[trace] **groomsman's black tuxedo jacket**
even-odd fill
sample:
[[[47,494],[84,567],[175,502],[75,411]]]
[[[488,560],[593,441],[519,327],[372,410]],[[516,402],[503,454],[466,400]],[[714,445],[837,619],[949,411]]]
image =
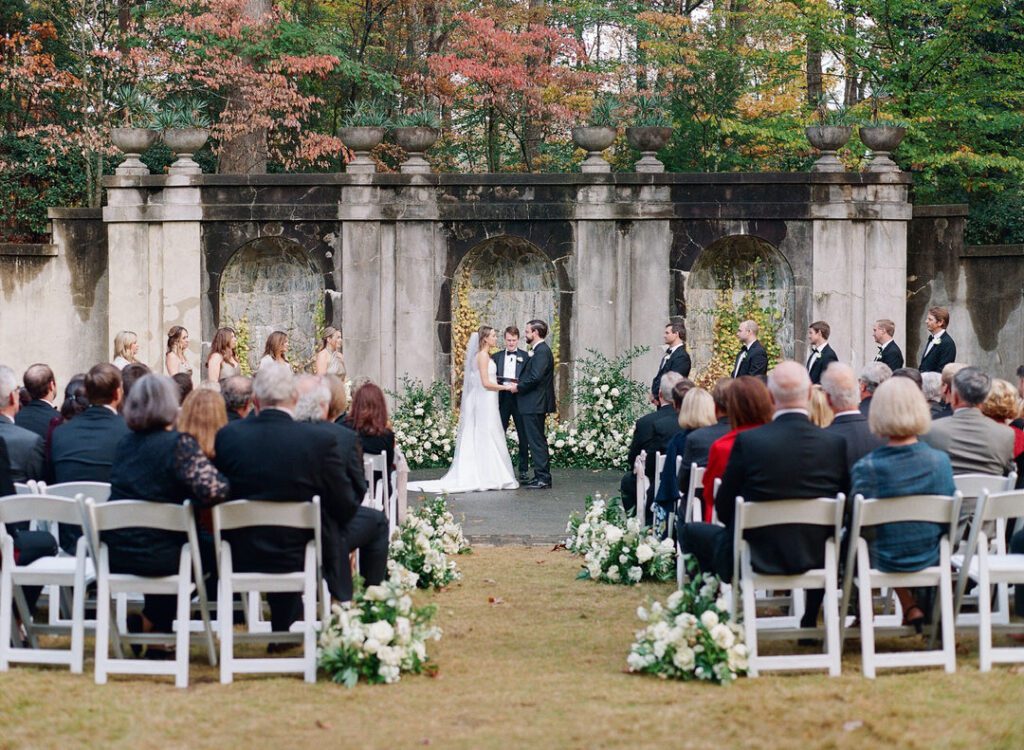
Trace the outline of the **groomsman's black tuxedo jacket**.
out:
[[[661,379],[664,374],[671,371],[676,372],[683,377],[688,377],[691,370],[691,360],[686,350],[685,345],[681,344],[675,350],[663,357],[658,371],[652,382],[651,392],[653,396],[658,397]]]
[[[767,375],[768,363],[766,351],[761,343],[757,339],[747,347],[744,347],[737,356],[734,362],[733,372],[735,372],[735,377],[746,375],[758,376]],[[736,364],[742,356],[745,349],[747,351],[747,355],[743,360],[737,372],[736,368]]]
[[[822,374],[831,362],[838,361],[838,356],[827,342],[820,350],[820,356],[817,358],[809,369],[809,375],[813,384],[820,384]]]
[[[526,350],[518,349],[515,352],[517,361],[514,373],[505,373],[505,357],[507,353],[507,349],[503,349],[493,355],[491,359],[495,362],[497,370],[497,380],[498,384],[504,384],[506,378],[514,378],[518,381],[527,365],[529,358]],[[499,406],[513,409],[516,402],[516,394],[505,391],[499,392]]]
[[[928,343],[932,336],[924,341],[924,349],[927,353],[923,355],[918,369],[922,372],[941,372],[945,365],[956,361],[956,346],[954,341],[947,332],[943,332],[939,343],[933,346],[930,351],[927,351]]]
[[[890,369],[894,371],[903,367],[905,360],[902,352],[894,340],[891,340],[888,344],[883,347],[875,357],[873,361],[878,361],[883,363],[890,367]]]
[[[554,384],[554,358],[549,345],[545,342],[540,342],[533,350],[532,356],[529,356],[519,380],[517,393],[519,410],[521,414],[542,414],[556,412],[556,402]]]

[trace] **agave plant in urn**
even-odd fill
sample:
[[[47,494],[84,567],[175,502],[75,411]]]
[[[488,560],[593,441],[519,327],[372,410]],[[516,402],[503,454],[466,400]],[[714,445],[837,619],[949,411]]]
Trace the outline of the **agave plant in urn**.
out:
[[[170,174],[201,172],[201,166],[192,159],[193,155],[203,148],[209,138],[211,121],[205,110],[205,105],[201,100],[189,98],[173,103],[158,114],[157,121],[162,129],[162,137],[164,144],[176,155],[176,160],[170,167]]]
[[[113,90],[112,102],[118,126],[111,128],[111,141],[125,155],[125,159],[116,169],[116,174],[127,175],[142,175],[149,174],[149,168],[139,159],[156,141],[159,135],[158,131],[151,127],[158,108],[155,98],[140,88],[129,85],[121,85]]]
[[[664,164],[656,158],[657,152],[667,145],[672,133],[672,121],[661,98],[653,95],[639,95],[634,100],[634,109],[633,126],[625,128],[627,140],[632,147],[641,152],[641,159],[635,163],[636,172],[664,172]]]
[[[338,131],[338,136],[346,147],[355,152],[355,158],[346,165],[346,172],[358,174],[375,173],[377,164],[369,155],[372,150],[382,142],[390,123],[386,108],[380,101],[359,101],[343,120],[343,124]]]
[[[437,141],[440,131],[440,121],[436,114],[426,109],[400,116],[393,131],[396,143],[406,152],[408,158],[400,164],[400,172],[404,174],[423,173],[431,173],[431,166],[424,156],[425,152]]]
[[[844,108],[829,109],[823,105],[817,109],[817,123],[806,128],[805,132],[810,144],[821,152],[821,156],[817,159],[811,168],[811,172],[843,172],[847,170],[836,154],[850,139],[852,132],[849,117]]]
[[[618,103],[614,98],[607,96],[596,100],[588,118],[588,124],[573,128],[572,135],[575,145],[587,152],[587,157],[581,165],[581,172],[586,173],[605,173],[611,171],[611,166],[603,157],[602,153],[614,143],[617,133],[617,118],[619,107]]]

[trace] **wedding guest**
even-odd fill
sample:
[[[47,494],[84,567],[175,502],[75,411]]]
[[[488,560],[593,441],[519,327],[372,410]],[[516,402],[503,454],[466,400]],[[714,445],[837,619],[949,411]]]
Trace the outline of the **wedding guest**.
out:
[[[179,395],[179,404],[183,402],[186,397],[193,391],[193,383],[191,373],[179,373],[171,377],[178,389]]]
[[[21,407],[17,376],[11,368],[5,365],[0,365],[0,436],[6,443],[10,463],[12,480],[17,483],[44,479],[45,456],[44,441],[38,434],[16,425],[14,420]]]
[[[344,360],[341,353],[342,337],[341,332],[334,327],[328,326],[324,330],[319,349],[315,361],[315,374],[320,375],[330,374],[344,377],[346,372]]]
[[[263,357],[261,359],[257,371],[261,370],[265,367],[275,365],[288,368],[291,372],[291,367],[285,356],[289,349],[289,343],[287,334],[281,331],[274,331],[268,337],[266,341]]]
[[[631,469],[642,451],[646,451],[645,473],[649,482],[645,503],[646,517],[650,517],[650,505],[653,499],[653,490],[656,462],[656,452],[664,453],[671,438],[680,431],[678,416],[672,405],[672,395],[674,387],[683,378],[677,372],[667,372],[661,377],[658,405],[656,410],[639,418],[635,424],[627,459],[630,469],[620,480],[620,489],[623,508],[629,514],[635,513],[639,499],[636,495],[636,477]]]
[[[344,381],[340,377],[333,375],[326,375],[324,380],[328,387],[331,395],[331,398],[327,420],[334,423],[342,424],[347,413],[349,401],[348,391]]]
[[[820,383],[821,376],[831,363],[838,361],[838,357],[828,343],[828,339],[830,335],[830,325],[824,321],[815,321],[809,326],[808,333],[809,350],[806,365],[813,385]]]
[[[952,385],[954,377],[960,370],[964,369],[967,365],[962,363],[954,362],[946,365],[942,368],[941,375],[941,386],[943,406],[943,411],[935,418],[944,418],[952,415]]]
[[[922,373],[915,368],[903,367],[893,371],[892,377],[901,377],[909,379],[916,384],[918,388],[923,390],[923,382]]]
[[[736,357],[732,374],[733,379],[744,375],[763,376],[767,374],[768,366],[767,354],[763,346],[758,340],[759,326],[754,320],[747,320],[740,323],[738,327],[737,336],[742,345],[740,351]]]
[[[231,377],[242,374],[235,350],[237,343],[237,336],[234,330],[228,326],[218,329],[211,343],[210,352],[207,359],[207,382],[214,383],[219,383]]]
[[[947,410],[948,408],[943,396],[942,377],[940,373],[932,372],[921,373],[922,381],[922,390],[929,405],[931,419],[934,420],[943,416],[948,416]]]
[[[1022,365],[1017,368],[1016,372],[1016,376],[1018,380],[1018,392],[1021,399],[1024,399],[1024,365]]]
[[[999,424],[1004,424],[1010,427],[1014,436],[1013,457],[1017,474],[1017,488],[1024,488],[1024,430],[1014,424],[1022,415],[1021,402],[1018,398],[1016,389],[1010,382],[1000,379],[994,379],[989,393],[982,405],[981,410],[984,415]]]
[[[685,379],[689,376],[691,368],[691,361],[685,347],[685,325],[680,317],[666,324],[663,337],[666,352],[660,364],[659,369],[652,382],[651,393],[651,403],[656,403],[658,399],[661,378],[667,372],[675,372]]]
[[[869,419],[870,430],[887,442],[859,460],[853,467],[851,493],[869,498],[886,498],[925,494],[952,495],[956,490],[953,479],[953,469],[948,456],[917,439],[929,430],[930,421],[928,404],[919,389],[906,379],[894,378],[878,386]],[[939,524],[916,522],[901,522],[875,527],[873,540],[869,546],[872,566],[886,572],[914,571],[939,564],[939,541],[944,528]],[[914,625],[919,631],[926,614],[915,600],[911,589],[897,588],[905,625]]]
[[[44,444],[46,482],[55,482],[52,470],[52,435],[57,427],[69,421],[86,410],[89,406],[85,384],[86,375],[81,373],[72,376],[65,389],[65,395],[58,414],[50,423]]]
[[[111,500],[132,499],[180,505],[189,498],[202,509],[228,500],[230,487],[226,479],[209,460],[195,437],[172,429],[179,412],[176,387],[170,377],[151,374],[143,377],[135,384],[124,405],[124,419],[130,431],[118,444],[111,474]],[[187,541],[184,533],[142,528],[126,528],[102,533],[101,540],[108,545],[111,572],[148,576],[166,576],[178,572],[181,546]],[[141,618],[129,618],[129,631],[171,632],[176,613],[176,595],[146,595]],[[159,658],[169,655],[164,649],[149,647],[147,656]],[[212,559],[213,550],[200,551],[203,559]]]
[[[818,427],[825,428],[831,424],[834,416],[829,406],[824,392],[819,384],[815,384],[812,388],[809,404],[809,415],[810,421]]]
[[[847,466],[851,468],[861,458],[882,445],[882,440],[870,431],[868,420],[859,410],[860,396],[858,382],[852,367],[843,363],[834,363],[823,376],[821,384],[830,408],[834,415],[833,422],[827,427],[828,431],[842,436],[845,442]]]
[[[743,376],[734,380],[729,387],[726,397],[730,430],[710,445],[703,485],[703,517],[705,523],[711,523],[714,504],[714,488],[715,480],[723,476],[736,439],[740,433],[765,425],[772,419],[773,407],[770,392],[760,379],[750,376]]]
[[[870,362],[861,369],[858,378],[860,389],[860,404],[859,409],[866,418],[870,412],[871,399],[876,388],[891,377],[892,372],[888,366],[881,362]]]
[[[357,433],[364,454],[386,454],[386,459],[389,496],[394,490],[391,480],[391,475],[394,470],[395,437],[392,431],[383,393],[379,387],[372,383],[365,383],[355,391],[345,424]],[[380,481],[381,477],[377,471],[374,481]]]
[[[956,361],[956,344],[946,330],[948,326],[950,318],[948,310],[942,307],[931,307],[926,318],[926,327],[929,333],[926,346],[918,368],[922,373],[929,371],[942,372],[944,365]]]
[[[727,407],[727,390],[735,380],[731,378],[719,378],[711,392],[714,403],[716,422],[712,425],[695,430],[687,435],[678,478],[678,485],[681,497],[685,497],[689,487],[691,467],[695,462],[698,467],[706,467],[711,445],[730,430],[730,426]],[[703,491],[698,489],[699,495]]]
[[[874,324],[872,331],[873,338],[879,349],[874,360],[886,364],[893,371],[904,367],[904,355],[894,340],[895,324],[891,319],[878,319]]]
[[[15,424],[40,436],[45,440],[52,420],[59,415],[55,403],[58,392],[53,372],[50,367],[44,364],[34,364],[27,369],[23,376],[23,382],[31,400],[20,409],[15,418]]]
[[[121,370],[123,395],[122,396],[122,407],[130,393],[131,389],[138,380],[152,372],[147,365],[140,363],[133,363],[126,366]]]
[[[253,408],[252,399],[252,379],[239,375],[233,375],[221,381],[221,395],[225,403],[228,421],[232,422],[248,417]]]
[[[715,424],[715,407],[712,395],[702,388],[697,387],[688,378],[684,378],[673,387],[673,406],[678,413],[678,423],[681,430],[670,439],[665,451],[665,458],[655,502],[665,516],[674,510],[680,500],[680,494],[676,469],[677,459],[684,452],[687,436],[695,430]]]
[[[340,428],[336,434],[342,453],[349,457],[347,465],[347,474],[357,497],[362,498],[366,491],[365,473],[363,467],[363,451],[361,442],[357,433],[343,422],[348,408],[348,398],[347,387],[340,377],[333,375],[327,375],[322,377],[330,393],[330,401],[326,417],[326,421]]]
[[[189,343],[189,333],[183,326],[174,326],[169,329],[165,357],[165,365],[168,375],[173,376],[184,374],[191,376],[193,368],[187,357],[187,351]]]
[[[123,330],[117,333],[114,340],[114,355],[112,364],[121,369],[130,364],[137,362],[137,356],[139,347],[137,334],[131,331]]]

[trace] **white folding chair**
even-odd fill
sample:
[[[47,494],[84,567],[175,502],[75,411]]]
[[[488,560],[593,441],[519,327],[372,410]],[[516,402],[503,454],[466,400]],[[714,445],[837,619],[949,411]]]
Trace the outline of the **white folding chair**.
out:
[[[702,504],[696,493],[702,487],[706,468],[698,466],[696,463],[691,463],[687,493],[685,503],[685,512],[684,517],[687,522],[703,522]]]
[[[1008,613],[1008,584],[1024,585],[1024,554],[1008,554],[1006,546],[1006,520],[1024,517],[1024,491],[1019,490],[990,494],[984,491],[979,499],[971,525],[971,531],[964,556],[968,562],[961,570],[958,581],[955,611],[959,613],[968,577],[978,583],[978,620],[980,672],[990,671],[993,663],[1024,662],[1024,648],[1016,647],[992,648],[993,625],[1004,625],[1003,630],[1021,632],[1022,626],[996,622],[991,609],[991,586],[996,585],[1003,613]],[[995,523],[995,539],[989,540],[985,530],[985,524]],[[990,551],[990,541],[994,550]]]
[[[316,682],[316,635],[319,623],[317,616],[317,598],[321,578],[322,556],[320,501],[316,495],[311,502],[281,502],[238,500],[214,506],[213,519],[219,574],[218,606],[221,650],[220,681],[224,684],[232,683],[235,673],[302,673],[306,682]],[[234,571],[231,544],[222,537],[225,531],[243,529],[256,526],[273,526],[311,530],[314,538],[306,544],[303,570],[287,573],[240,572]],[[266,593],[296,592],[303,595],[303,620],[293,624],[290,632],[235,634],[231,615],[233,596],[236,591]],[[301,642],[304,648],[302,657],[252,658],[237,658],[234,653],[235,639],[250,642]]]
[[[37,488],[38,484],[35,480],[31,480],[25,483],[17,482],[14,483],[15,491],[16,495],[37,494]]]
[[[677,486],[674,490],[676,497],[667,516],[667,526],[668,536],[674,539],[676,536],[675,522],[678,514],[679,499],[678,484],[679,473],[682,463],[682,456],[676,456],[675,461],[675,474]]]
[[[208,608],[194,516],[190,501],[181,505],[140,500],[120,500],[99,504],[87,499],[85,505],[87,521],[85,528],[97,562],[97,606],[95,680],[97,684],[105,684],[109,674],[131,674],[174,675],[176,687],[188,687],[191,600],[193,589],[198,593],[204,640],[211,665],[216,666],[216,651],[208,615]],[[136,634],[123,633],[115,621],[116,645],[119,652],[121,643],[175,645],[176,652],[174,660],[162,661],[122,658],[111,660],[109,652],[111,598],[121,593],[177,595],[177,608],[173,634],[146,633]],[[172,575],[151,577],[122,573],[111,573],[109,565],[109,549],[101,538],[102,532],[126,528],[142,528],[184,533],[188,539],[180,550],[178,572]]]
[[[395,457],[395,490],[392,502],[394,513],[389,515],[389,538],[406,517],[408,506],[408,489],[409,467],[406,459],[400,448],[396,446]]]
[[[0,569],[0,671],[7,671],[10,662],[68,665],[73,673],[82,673],[84,654],[84,608],[86,576],[93,571],[86,554],[86,540],[79,538],[75,557],[47,556],[25,565],[15,564],[13,538],[6,533],[6,524],[38,519],[59,523],[81,524],[81,509],[78,501],[49,495],[11,495],[0,499],[0,554],[2,558]],[[12,622],[15,586],[51,585],[71,587],[72,593],[71,619],[65,627],[57,628],[35,624],[26,606],[17,607],[26,631],[37,633],[71,633],[70,650],[12,647]]]
[[[744,628],[749,655],[748,675],[756,677],[760,671],[826,669],[832,677],[841,673],[840,625],[838,611],[838,541],[840,537],[845,497],[841,494],[836,498],[777,500],[766,502],[744,502],[742,497],[736,497],[736,519],[734,533],[734,595],[742,596]],[[824,589],[825,640],[826,648],[824,654],[795,654],[760,656],[758,650],[758,639],[766,635],[776,639],[794,639],[805,636],[809,629],[818,635],[818,630],[801,628],[764,630],[758,627],[755,593],[758,589]],[[791,575],[764,574],[755,571],[752,566],[750,544],[744,537],[745,531],[776,526],[781,524],[800,524],[828,527],[833,532],[825,541],[823,567]]]
[[[855,497],[844,578],[841,612],[846,613],[854,581],[858,585],[860,633],[864,676],[874,678],[878,668],[917,666],[943,666],[948,674],[955,672],[956,665],[951,556],[951,539],[956,532],[961,497],[958,491],[954,496],[922,495],[867,500],[860,495]],[[936,587],[941,618],[942,648],[878,654],[875,649],[875,637],[878,632],[902,635],[912,631],[905,627],[884,628],[879,626],[874,613],[872,588]],[[912,572],[884,572],[871,567],[868,542],[860,535],[864,528],[899,522],[925,522],[938,524],[944,528],[939,543],[939,564]],[[934,641],[935,627],[933,623],[932,636]]]
[[[641,450],[634,463],[633,468],[633,472],[635,476],[636,498],[636,517],[638,520],[641,528],[646,527],[646,494],[649,481],[646,476],[645,469],[647,454],[646,450]]]

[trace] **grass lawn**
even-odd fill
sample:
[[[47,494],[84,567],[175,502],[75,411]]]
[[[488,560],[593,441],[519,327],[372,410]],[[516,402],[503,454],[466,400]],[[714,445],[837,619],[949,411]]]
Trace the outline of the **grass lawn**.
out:
[[[325,681],[307,686],[300,678],[246,677],[222,687],[215,673],[194,649],[190,689],[178,690],[165,678],[112,677],[107,686],[94,686],[89,658],[84,676],[71,676],[65,669],[16,666],[0,677],[0,748],[130,747],[134,748],[237,747],[405,748],[427,746],[462,748],[636,748],[779,747],[1019,748],[1024,742],[1024,669],[999,667],[986,676],[978,673],[975,642],[966,638],[955,676],[937,669],[883,674],[873,682],[860,677],[858,644],[848,643],[843,676],[787,675],[740,680],[728,687],[669,682],[624,673],[625,659],[637,622],[634,609],[649,595],[665,598],[672,584],[626,588],[573,580],[579,563],[566,552],[524,547],[481,547],[458,560],[465,579],[449,591],[422,595],[437,602],[444,638],[430,649],[440,669],[436,677],[404,677],[397,686],[359,686],[352,691]]]

